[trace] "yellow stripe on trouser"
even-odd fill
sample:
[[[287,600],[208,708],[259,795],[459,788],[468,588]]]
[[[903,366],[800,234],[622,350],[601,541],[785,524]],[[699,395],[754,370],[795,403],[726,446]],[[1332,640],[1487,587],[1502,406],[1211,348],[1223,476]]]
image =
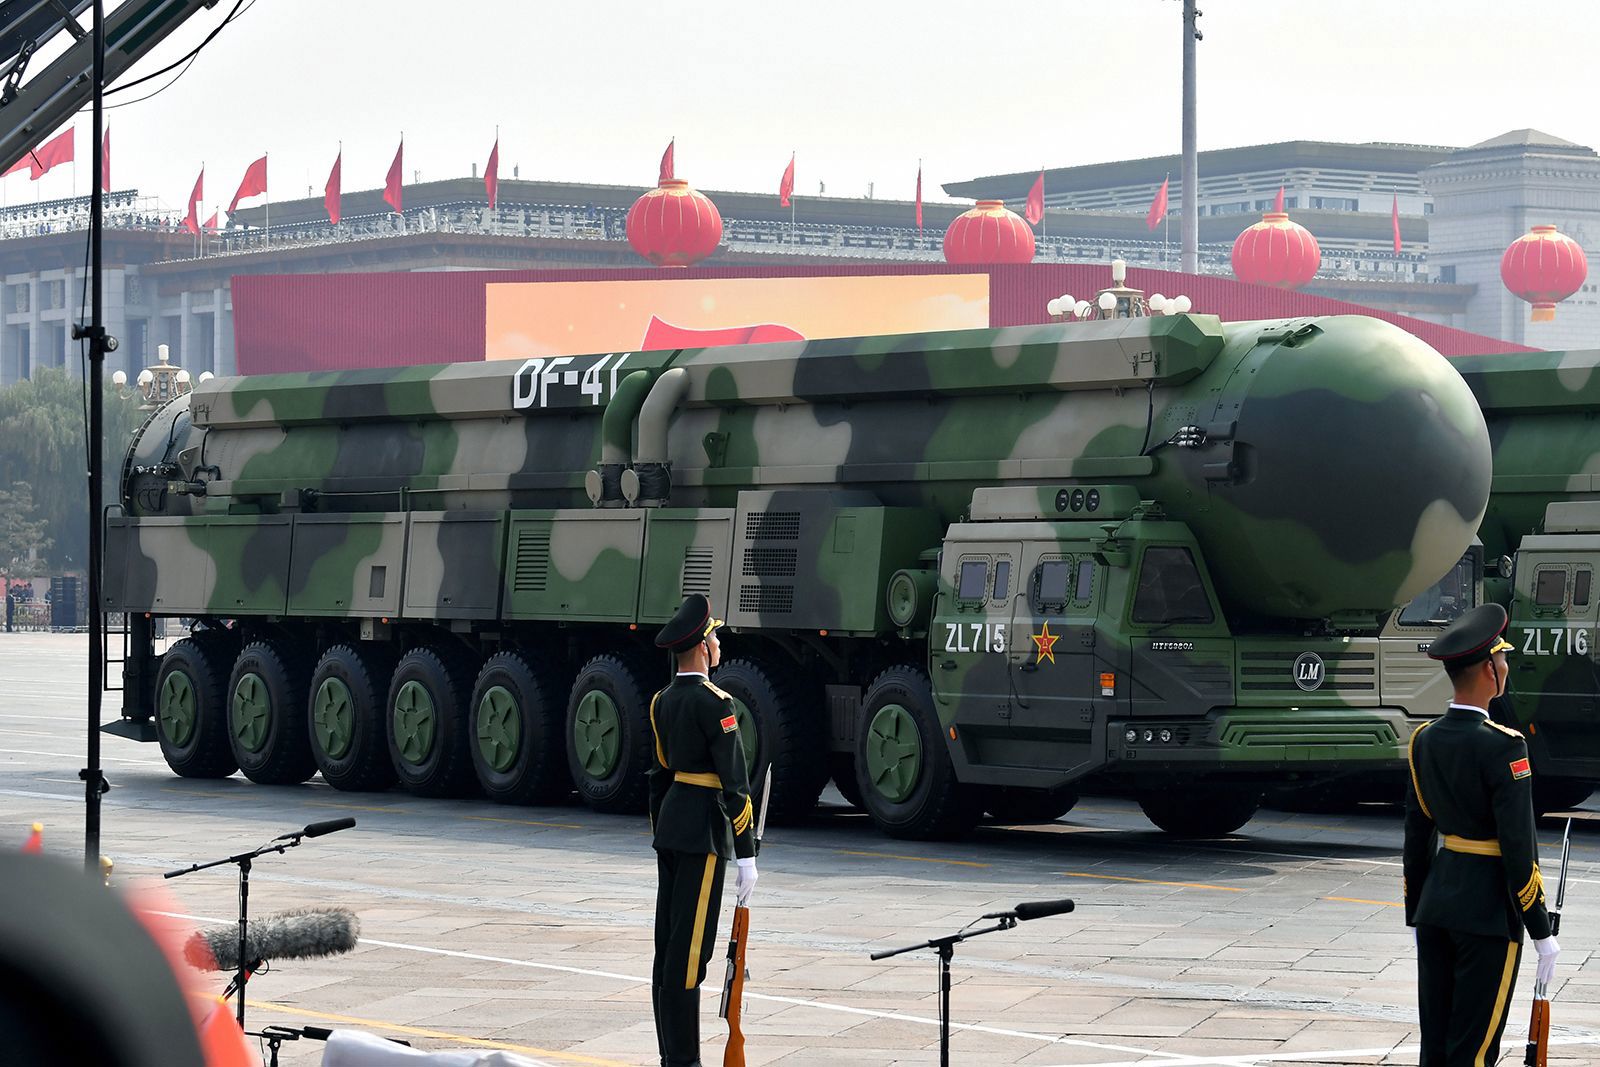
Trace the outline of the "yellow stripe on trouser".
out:
[[[1508,995],[1515,972],[1515,967],[1519,945],[1517,942],[1509,942],[1501,980],[1494,1005],[1489,1018],[1485,1036],[1473,1061],[1474,1067],[1484,1067],[1484,1059],[1488,1049],[1500,1027],[1507,1005]]]
[[[695,989],[698,969],[711,895],[711,888],[718,858],[714,852],[706,855],[706,863],[696,910],[695,918],[688,955],[685,989]]]
[[[1498,857],[1502,855],[1501,845],[1497,839],[1473,839],[1454,835],[1447,834],[1442,835],[1443,847],[1448,850],[1459,853]]]

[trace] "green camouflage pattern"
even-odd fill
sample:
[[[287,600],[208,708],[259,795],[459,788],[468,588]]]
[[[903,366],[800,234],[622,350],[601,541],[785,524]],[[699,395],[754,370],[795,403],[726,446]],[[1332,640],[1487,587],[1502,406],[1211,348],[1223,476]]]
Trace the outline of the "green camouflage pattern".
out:
[[[1396,326],[1355,316],[1251,324],[1177,316],[939,333],[209,381],[154,415],[135,440],[124,468],[122,513],[108,520],[106,608],[300,632],[313,645],[402,634],[407,648],[451,633],[481,658],[506,645],[558,649],[565,679],[596,654],[649,663],[648,638],[689,592],[706,593],[734,631],[728,643],[785,718],[766,744],[788,746],[790,780],[810,780],[827,747],[849,753],[874,675],[892,664],[922,668],[962,783],[1051,787],[1093,775],[1132,781],[1295,778],[1399,767],[1412,724],[1444,703],[1421,649],[1437,626],[1397,631],[1390,610],[1424,591],[1462,556],[1484,518],[1490,487],[1490,440],[1473,394],[1445,359]],[[982,556],[987,592],[965,597],[963,565]],[[1073,596],[1051,600],[1064,567]]]

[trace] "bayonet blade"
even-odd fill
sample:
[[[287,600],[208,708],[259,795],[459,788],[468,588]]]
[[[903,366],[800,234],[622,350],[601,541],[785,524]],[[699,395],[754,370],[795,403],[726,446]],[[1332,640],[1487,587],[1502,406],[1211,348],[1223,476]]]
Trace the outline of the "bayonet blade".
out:
[[[1570,816],[1567,820],[1562,842],[1561,853],[1561,860],[1555,906],[1555,911],[1559,914],[1563,906],[1570,854],[1570,835],[1572,824],[1572,820]]]
[[[772,782],[772,770],[769,764],[762,791],[762,795],[755,835],[756,841],[763,839],[765,823],[767,818]]]

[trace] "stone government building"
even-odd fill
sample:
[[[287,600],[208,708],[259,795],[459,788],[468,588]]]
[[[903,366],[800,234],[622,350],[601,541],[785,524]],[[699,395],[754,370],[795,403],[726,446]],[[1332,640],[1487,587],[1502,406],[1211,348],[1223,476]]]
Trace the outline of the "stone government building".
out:
[[[1593,149],[1525,128],[1465,148],[1297,141],[1200,152],[1200,273],[1228,276],[1231,242],[1284,192],[1290,216],[1318,237],[1322,269],[1303,290],[1520,344],[1552,349],[1594,347],[1600,334],[1600,301],[1593,281],[1561,305],[1554,322],[1530,324],[1527,305],[1503,289],[1497,268],[1504,248],[1536,223],[1553,223],[1592,255],[1600,252],[1600,156]],[[165,343],[174,362],[193,372],[234,373],[232,278],[241,275],[645,267],[626,241],[622,221],[642,187],[502,179],[494,213],[475,175],[406,186],[404,216],[391,213],[378,188],[344,194],[342,223],[329,225],[320,197],[272,204],[270,235],[262,208],[240,210],[226,231],[197,240],[136,190],[107,194],[106,325],[122,344],[107,362],[134,377]],[[940,263],[944,231],[966,204],[924,204],[924,230],[916,230],[910,202],[796,195],[796,226],[774,195],[705,190],[724,216],[724,241],[706,267]],[[69,333],[80,315],[88,202],[79,198],[0,209],[0,309],[0,386],[15,382],[42,366],[79,366]],[[1133,267],[1176,268],[1177,232],[1147,230],[1144,215],[1160,182],[1171,174],[1170,204],[1181,203],[1177,155],[1046,170],[1046,207],[1034,263],[1103,263],[1120,256]],[[943,187],[954,198],[1002,198],[1018,209],[1037,172],[977,177]],[[1393,252],[1390,210],[1398,200],[1403,248]]]

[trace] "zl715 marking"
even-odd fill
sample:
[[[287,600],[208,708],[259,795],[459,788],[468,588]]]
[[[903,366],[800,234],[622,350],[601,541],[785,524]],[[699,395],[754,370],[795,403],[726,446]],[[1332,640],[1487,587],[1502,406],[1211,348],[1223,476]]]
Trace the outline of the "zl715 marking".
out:
[[[970,623],[947,623],[944,651],[951,653],[978,652],[1003,653],[1007,651],[1006,622],[974,622]]]

